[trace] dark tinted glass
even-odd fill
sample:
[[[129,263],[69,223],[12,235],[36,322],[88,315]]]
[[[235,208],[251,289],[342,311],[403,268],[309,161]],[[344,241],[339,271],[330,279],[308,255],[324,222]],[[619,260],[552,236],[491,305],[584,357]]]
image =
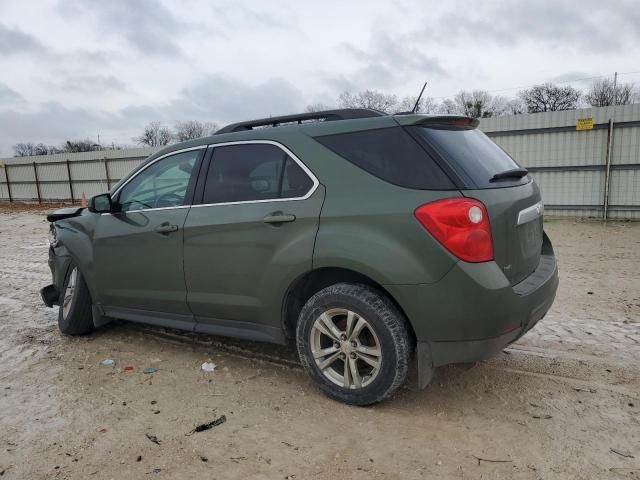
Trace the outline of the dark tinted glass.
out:
[[[221,147],[215,148],[207,176],[204,192],[203,204],[263,200],[304,196],[312,185],[312,181],[300,167],[279,148],[273,145],[263,144],[249,144]]]
[[[415,189],[423,189],[446,190],[455,188],[451,181],[433,160],[411,136],[400,127],[387,128],[315,137],[317,141],[352,163],[383,180],[403,187]]]
[[[496,188],[526,183],[530,180],[526,176],[520,179],[507,179],[492,183],[490,180],[495,174],[519,168],[518,164],[505,152],[481,131],[476,129],[458,129],[411,127],[413,131],[419,135],[440,154],[443,158],[467,183],[472,182],[473,186],[480,188]]]
[[[285,167],[283,174],[281,198],[292,198],[303,197],[310,190],[313,185],[313,181],[311,179],[294,160],[287,156]]]

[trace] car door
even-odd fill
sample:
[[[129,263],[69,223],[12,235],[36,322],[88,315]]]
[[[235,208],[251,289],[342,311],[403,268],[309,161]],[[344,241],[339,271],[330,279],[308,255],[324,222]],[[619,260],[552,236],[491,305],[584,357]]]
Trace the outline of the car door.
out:
[[[99,301],[107,314],[115,317],[163,324],[162,317],[177,328],[192,328],[193,317],[187,305],[183,265],[183,228],[192,197],[198,170],[206,147],[201,147],[164,156],[151,163],[137,173],[120,187],[113,197],[119,208],[118,213],[102,214],[95,231],[94,250],[96,281],[100,295]]]
[[[190,209],[185,225],[185,275],[188,293],[188,303],[196,318],[199,331],[281,342],[281,301],[288,287],[295,278],[311,268],[314,241],[325,190],[304,164],[282,145],[268,141],[252,141],[215,146],[209,162],[203,168],[201,202]]]

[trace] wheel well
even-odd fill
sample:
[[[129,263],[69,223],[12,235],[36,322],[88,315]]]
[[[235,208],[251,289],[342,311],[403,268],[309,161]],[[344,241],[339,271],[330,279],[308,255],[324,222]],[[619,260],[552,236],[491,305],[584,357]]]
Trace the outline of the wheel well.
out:
[[[388,291],[384,287],[367,276],[352,270],[335,267],[325,267],[308,272],[295,280],[288,290],[283,306],[284,335],[289,339],[294,339],[299,314],[306,302],[317,292],[329,286],[339,283],[357,283],[369,286],[386,296],[404,316],[407,321],[409,332],[412,338],[412,342],[415,343],[415,333],[403,309]]]

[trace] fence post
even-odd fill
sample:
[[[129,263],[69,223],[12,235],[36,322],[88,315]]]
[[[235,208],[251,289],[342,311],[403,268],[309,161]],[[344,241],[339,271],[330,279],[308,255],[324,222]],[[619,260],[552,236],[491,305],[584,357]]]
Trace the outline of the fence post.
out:
[[[71,203],[75,203],[73,185],[71,174],[70,162],[67,158],[66,162],[68,177],[68,184],[70,193]]]
[[[609,201],[610,185],[612,154],[614,135],[614,120],[616,115],[617,95],[617,79],[618,73],[615,71],[613,85],[613,111],[609,123],[609,127],[607,147],[605,173],[605,185],[604,194],[603,215],[603,219],[606,223],[608,217]]]
[[[35,183],[36,185],[37,195],[39,204],[43,203],[42,202],[40,187],[39,179],[38,175],[37,166],[36,162],[34,161],[32,165],[33,165]]]
[[[111,188],[110,182],[111,183],[109,172],[108,163],[108,158],[105,157],[104,160],[104,165],[106,178],[107,184],[107,190],[108,192]]]
[[[7,184],[7,189],[9,198],[9,202],[13,202],[10,179],[9,176],[9,164],[5,164],[5,176]]]
[[[603,220],[607,221],[608,217],[610,184],[611,170],[612,150],[614,130],[614,121],[612,117],[609,122],[608,134],[607,147],[605,169],[605,178],[603,208]]]

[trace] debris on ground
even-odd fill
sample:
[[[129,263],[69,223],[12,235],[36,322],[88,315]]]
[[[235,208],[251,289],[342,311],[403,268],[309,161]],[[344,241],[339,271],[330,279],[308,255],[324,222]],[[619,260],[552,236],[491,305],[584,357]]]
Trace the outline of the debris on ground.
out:
[[[624,451],[619,450],[614,448],[610,448],[610,450],[611,452],[626,458],[635,458],[630,452]]]
[[[552,415],[547,414],[543,415],[534,414],[533,413],[532,418],[537,419],[549,419],[553,418]]]
[[[147,367],[143,369],[143,373],[146,374],[151,374],[157,372],[157,369],[156,369],[152,367]]]
[[[113,367],[115,365],[115,361],[112,359],[108,358],[101,361],[101,365]]]
[[[212,428],[220,425],[226,422],[226,415],[221,415],[220,417],[210,422],[199,425],[192,430],[186,434],[188,436],[200,432],[208,430]]]
[[[160,446],[161,442],[155,435],[147,433],[145,433],[145,436],[152,442]]]
[[[108,431],[106,427],[102,427],[97,430],[101,433],[106,433]]]
[[[208,462],[208,458],[206,456],[202,456],[201,454],[200,458],[202,462]]]
[[[134,371],[134,367],[130,365],[128,365],[124,367],[122,371],[125,373],[132,373]]]
[[[477,464],[480,465],[482,461],[483,462],[498,463],[512,463],[512,460],[492,459],[483,458],[473,455],[471,456],[477,460]]]
[[[207,361],[209,362],[205,362],[201,365],[201,369],[206,372],[212,372],[215,370],[216,366],[213,362]]]

